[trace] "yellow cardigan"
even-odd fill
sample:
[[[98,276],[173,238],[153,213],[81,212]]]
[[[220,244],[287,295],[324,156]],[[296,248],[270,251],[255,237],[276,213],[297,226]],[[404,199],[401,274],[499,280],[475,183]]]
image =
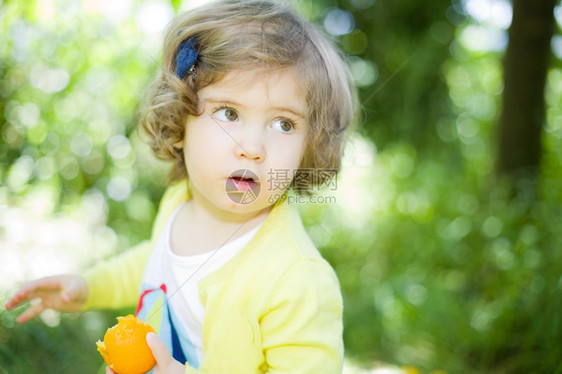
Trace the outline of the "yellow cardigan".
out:
[[[228,263],[199,283],[200,299],[205,308],[203,335],[204,352],[200,368],[186,367],[186,374],[205,373],[209,374],[294,373],[321,374],[341,373],[343,361],[342,320],[342,300],[338,281],[332,268],[321,256],[306,233],[297,210],[285,201],[276,204],[252,240]],[[172,212],[183,201],[188,199],[187,184],[183,182],[169,188],[163,198],[155,222],[151,241],[145,242],[83,273],[89,285],[89,295],[83,309],[106,308],[117,308],[136,305],[144,270],[152,249],[152,245]]]

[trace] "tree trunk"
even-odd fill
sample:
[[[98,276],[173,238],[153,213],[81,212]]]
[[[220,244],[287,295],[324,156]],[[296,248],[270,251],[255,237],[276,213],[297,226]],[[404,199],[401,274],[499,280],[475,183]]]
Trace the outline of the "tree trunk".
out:
[[[503,64],[504,70],[503,108],[499,121],[499,127],[497,169],[498,175],[527,176],[535,176],[540,163],[541,153],[541,135],[545,114],[545,105],[544,92],[546,75],[550,59],[550,42],[554,28],[554,16],[553,12],[556,0],[513,0],[513,17],[511,26],[509,30],[509,41]]]

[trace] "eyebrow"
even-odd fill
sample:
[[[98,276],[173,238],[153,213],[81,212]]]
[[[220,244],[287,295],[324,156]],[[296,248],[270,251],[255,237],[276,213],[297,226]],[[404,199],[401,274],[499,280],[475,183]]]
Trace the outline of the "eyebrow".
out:
[[[212,98],[207,98],[202,100],[204,102],[216,103],[220,103],[239,107],[243,107],[245,108],[248,106],[246,106],[241,103],[234,101],[230,99]],[[296,110],[289,107],[278,106],[280,107],[275,107],[271,108],[271,110],[278,111],[287,112],[292,114],[303,119],[305,119],[305,115],[297,110]]]

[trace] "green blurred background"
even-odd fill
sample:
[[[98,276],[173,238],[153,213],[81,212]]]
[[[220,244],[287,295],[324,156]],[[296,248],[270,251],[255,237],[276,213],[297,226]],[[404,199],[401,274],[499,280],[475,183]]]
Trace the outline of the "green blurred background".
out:
[[[337,188],[323,191],[324,202],[302,206],[302,215],[312,238],[338,273],[344,295],[345,313],[346,372],[374,372],[381,362],[409,373],[562,373],[561,277],[562,187],[562,35],[562,9],[553,0],[547,13],[553,26],[546,38],[548,53],[544,56],[528,53],[532,63],[543,63],[546,76],[534,103],[534,123],[523,124],[538,129],[539,158],[529,157],[516,166],[498,162],[506,150],[522,156],[524,146],[500,143],[501,134],[518,135],[521,129],[501,121],[515,106],[504,105],[504,63],[513,11],[523,3],[532,4],[534,0],[442,0],[359,0],[289,1],[332,36],[345,52],[361,97],[360,125],[350,140]],[[146,238],[165,184],[166,165],[154,159],[136,132],[138,106],[158,64],[162,32],[170,17],[202,1],[128,0],[0,0],[0,300],[3,304],[22,282],[44,275],[79,271]],[[10,312],[0,309],[0,373],[91,373],[103,363],[93,344],[124,310],[64,315],[51,311],[22,326],[14,321],[20,310]]]

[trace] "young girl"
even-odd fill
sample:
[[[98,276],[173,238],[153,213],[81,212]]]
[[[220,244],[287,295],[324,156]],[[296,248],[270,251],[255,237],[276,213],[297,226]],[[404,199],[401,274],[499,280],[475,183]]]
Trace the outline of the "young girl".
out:
[[[155,373],[341,373],[343,357],[342,330],[342,301],[337,277],[308,237],[295,207],[288,202],[291,181],[298,180],[298,193],[306,193],[324,181],[322,171],[339,168],[344,134],[353,114],[353,91],[344,62],[332,45],[319,31],[287,8],[267,1],[230,0],[212,3],[178,17],[170,24],[165,40],[162,65],[141,120],[157,155],[173,161],[172,184],[163,197],[150,240],[79,275],[61,275],[40,279],[26,285],[5,305],[9,309],[34,298],[40,299],[17,318],[23,323],[47,308],[69,311],[137,305],[136,315],[151,324],[159,334],[146,337],[157,361]]]

